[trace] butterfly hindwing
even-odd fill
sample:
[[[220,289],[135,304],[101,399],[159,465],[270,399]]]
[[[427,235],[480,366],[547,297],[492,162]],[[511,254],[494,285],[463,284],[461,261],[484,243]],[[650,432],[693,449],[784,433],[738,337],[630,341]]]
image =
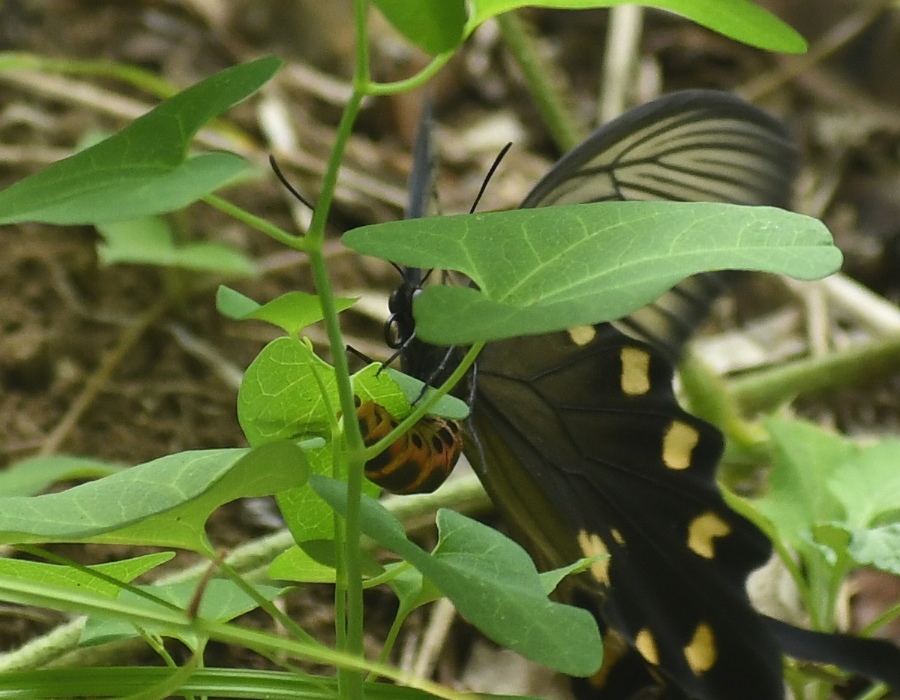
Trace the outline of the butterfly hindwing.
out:
[[[580,556],[610,555],[592,565],[591,576],[603,589],[602,617],[651,665],[693,697],[774,698],[781,693],[780,653],[760,618],[751,608],[743,587],[747,575],[765,562],[771,552],[768,541],[758,530],[724,503],[713,476],[723,443],[719,431],[680,409],[672,392],[672,366],[652,348],[628,339],[607,323],[594,327],[488,344],[479,358],[470,430],[475,437],[467,453],[493,498],[515,523],[534,519],[524,534],[549,565],[562,566],[575,550],[559,548],[561,529],[578,547]],[[553,527],[548,527],[550,510],[557,515]]]

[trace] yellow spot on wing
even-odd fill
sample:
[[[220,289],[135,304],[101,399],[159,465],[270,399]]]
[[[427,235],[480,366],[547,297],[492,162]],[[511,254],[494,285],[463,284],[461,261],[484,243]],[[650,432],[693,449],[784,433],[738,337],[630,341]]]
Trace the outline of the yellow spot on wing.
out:
[[[713,559],[715,555],[715,538],[726,536],[731,533],[731,527],[714,512],[705,512],[691,521],[688,530],[688,547],[698,555],[707,559]]]
[[[580,347],[583,347],[590,343],[596,336],[596,330],[594,326],[588,325],[578,326],[567,329],[570,338],[574,344]]]
[[[590,533],[582,529],[578,534],[578,543],[584,556],[588,558],[603,556],[604,558],[598,560],[591,564],[591,573],[596,580],[605,585],[609,586],[609,562],[608,549],[600,537],[595,533]]]
[[[671,423],[664,436],[663,445],[663,462],[668,468],[676,470],[683,470],[690,467],[692,453],[699,441],[699,433],[695,428],[681,421],[676,420]]]
[[[699,623],[691,640],[684,650],[685,659],[693,672],[698,675],[707,671],[712,668],[716,661],[717,655],[714,636],[711,628],[706,623]]]
[[[623,347],[620,355],[622,370],[620,382],[623,393],[630,396],[645,395],[650,389],[649,368],[650,356],[646,351],[633,347]]]
[[[624,537],[618,529],[612,527],[611,534],[613,538],[619,545],[624,547],[626,543]]]
[[[630,648],[625,641],[621,634],[611,629],[607,629],[603,636],[603,661],[600,670],[588,679],[589,683],[598,690],[603,688],[610,674],[616,666],[619,661],[626,656]]]
[[[658,665],[659,661],[658,651],[656,645],[655,640],[650,630],[643,628],[637,635],[635,639],[635,646],[638,651],[647,662],[654,665]]]

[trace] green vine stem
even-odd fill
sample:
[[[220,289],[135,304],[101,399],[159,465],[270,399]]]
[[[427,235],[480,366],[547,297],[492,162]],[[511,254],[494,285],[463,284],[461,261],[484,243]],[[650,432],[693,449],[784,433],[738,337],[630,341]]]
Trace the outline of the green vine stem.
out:
[[[366,89],[366,94],[374,96],[383,95],[389,95],[412,91],[420,87],[431,78],[455,55],[456,51],[452,51],[434,57],[429,64],[416,74],[408,79],[387,83],[370,83]]]
[[[342,411],[346,416],[355,414],[348,361],[344,349],[343,337],[338,320],[333,291],[323,252],[324,232],[336,188],[341,161],[355,121],[359,113],[365,87],[368,83],[368,65],[364,0],[354,0],[357,38],[356,66],[354,76],[354,89],[342,116],[323,179],[319,197],[306,238],[311,270],[322,308],[337,381],[337,387]],[[359,519],[363,472],[363,441],[355,421],[348,421],[344,436],[348,462],[348,504],[343,526],[336,529],[337,565],[335,595],[335,624],[339,650],[352,656],[363,657],[363,624],[362,575],[359,547],[361,532]],[[338,685],[340,696],[349,700],[363,700],[363,675],[343,665],[338,670]]]
[[[256,216],[216,195],[208,195],[203,198],[204,202],[252,228],[264,233],[285,246],[302,252],[307,249],[306,239],[289,233],[260,217]]]
[[[876,377],[895,371],[900,363],[900,335],[892,335],[867,344],[843,349],[823,357],[807,358],[756,372],[748,376],[726,380],[727,388],[744,414],[752,414],[770,409],[799,395],[867,382]]]

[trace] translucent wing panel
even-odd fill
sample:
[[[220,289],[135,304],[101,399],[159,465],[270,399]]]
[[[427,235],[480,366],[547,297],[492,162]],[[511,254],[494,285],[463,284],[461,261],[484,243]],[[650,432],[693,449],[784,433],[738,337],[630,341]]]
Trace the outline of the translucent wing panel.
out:
[[[522,208],[614,200],[704,201],[781,206],[787,206],[797,166],[796,152],[785,126],[764,112],[735,97],[720,92],[697,90],[675,93],[629,111],[601,128],[560,160],[523,200]]]

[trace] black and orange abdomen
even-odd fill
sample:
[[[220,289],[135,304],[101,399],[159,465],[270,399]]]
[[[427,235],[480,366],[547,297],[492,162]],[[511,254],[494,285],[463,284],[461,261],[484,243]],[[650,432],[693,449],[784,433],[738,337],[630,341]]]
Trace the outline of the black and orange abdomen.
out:
[[[459,422],[427,414],[384,451],[366,463],[365,474],[368,479],[389,491],[400,494],[429,493],[438,488],[448,477],[463,451]],[[357,415],[359,425],[366,447],[370,447],[386,436],[399,425],[399,421],[384,407],[372,401],[358,402]]]

